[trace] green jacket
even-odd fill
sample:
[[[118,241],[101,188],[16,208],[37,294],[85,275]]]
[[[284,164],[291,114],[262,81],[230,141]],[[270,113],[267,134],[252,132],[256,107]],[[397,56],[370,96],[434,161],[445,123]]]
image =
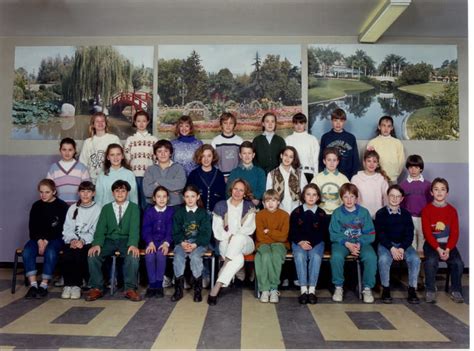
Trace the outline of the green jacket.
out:
[[[120,223],[118,223],[111,203],[106,204],[102,209],[97,223],[96,230],[92,244],[92,246],[96,245],[103,246],[105,239],[114,240],[119,240],[128,239],[127,246],[138,246],[140,231],[140,211],[138,205],[130,201]]]
[[[195,243],[199,246],[206,246],[209,244],[212,232],[210,217],[205,209],[199,208],[193,213],[188,213],[185,206],[177,208],[173,218],[173,239],[175,246],[180,245],[183,241],[187,241],[191,243]]]

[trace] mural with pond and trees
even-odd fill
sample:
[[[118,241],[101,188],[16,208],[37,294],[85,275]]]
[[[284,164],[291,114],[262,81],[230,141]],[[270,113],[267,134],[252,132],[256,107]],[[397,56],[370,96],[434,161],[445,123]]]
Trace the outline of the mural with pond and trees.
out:
[[[273,111],[278,117],[278,133],[283,136],[290,134],[292,126],[291,119],[294,114],[301,111],[301,47],[297,45],[159,45],[158,50],[158,92],[159,98],[157,128],[160,137],[173,138],[174,124],[179,117],[184,114],[190,115],[193,120],[197,137],[203,139],[209,139],[220,133],[219,116],[226,111],[234,113],[239,121],[235,131],[245,139],[250,139],[261,133],[261,118],[267,111]]]
[[[135,132],[132,127],[131,118],[137,109],[145,110],[153,115],[153,68],[154,46],[33,46],[31,47],[15,47],[15,53],[11,139],[54,140],[69,136],[79,141],[88,137],[88,127],[91,112],[102,111],[109,115],[109,131],[124,139]]]
[[[396,135],[399,139],[430,140],[459,140],[458,66],[456,45],[324,45],[308,45],[308,95],[309,129],[312,134],[319,138],[327,131],[331,129],[330,117],[331,111],[338,107],[344,109],[348,117],[345,128],[359,139],[367,140],[374,137],[378,120],[382,115],[391,115],[394,120]]]

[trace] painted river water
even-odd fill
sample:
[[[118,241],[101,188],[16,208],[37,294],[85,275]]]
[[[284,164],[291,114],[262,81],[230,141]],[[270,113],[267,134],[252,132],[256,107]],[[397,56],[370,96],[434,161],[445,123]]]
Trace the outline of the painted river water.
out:
[[[355,93],[339,99],[309,105],[309,131],[320,140],[323,134],[331,129],[330,113],[337,108],[341,108],[347,113],[347,122],[344,129],[355,135],[356,139],[365,140],[372,139],[376,134],[377,125],[379,118],[385,115],[392,116],[394,120],[395,130],[397,138],[402,139],[407,139],[405,127],[406,119],[409,116],[416,110],[426,106],[427,103],[425,98],[415,95],[406,93],[395,89],[389,92],[382,92],[375,89],[360,93]]]

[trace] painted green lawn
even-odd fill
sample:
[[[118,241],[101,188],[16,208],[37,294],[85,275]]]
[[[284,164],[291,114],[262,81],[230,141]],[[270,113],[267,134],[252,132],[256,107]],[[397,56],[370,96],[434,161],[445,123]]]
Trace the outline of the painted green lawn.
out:
[[[413,127],[421,121],[428,123],[435,129],[438,122],[438,119],[433,116],[433,107],[425,107],[417,110],[409,116],[406,125],[407,133],[409,138],[411,139],[415,137]]]
[[[400,90],[409,93],[425,97],[431,97],[434,95],[442,92],[444,87],[444,83],[438,82],[431,82],[427,83],[419,84],[403,86],[398,88]]]
[[[372,86],[363,82],[359,81],[336,79],[332,79],[330,80],[318,80],[320,86],[312,88],[308,90],[308,102],[311,103],[329,100],[337,98],[342,97],[347,94],[354,93],[358,93],[366,91],[373,89]]]

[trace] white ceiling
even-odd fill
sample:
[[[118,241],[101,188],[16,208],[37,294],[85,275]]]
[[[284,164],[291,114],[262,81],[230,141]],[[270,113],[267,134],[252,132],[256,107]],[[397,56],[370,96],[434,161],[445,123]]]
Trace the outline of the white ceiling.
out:
[[[182,0],[4,0],[0,0],[0,36],[132,36],[165,35],[212,35],[273,36],[357,36],[363,23],[372,9],[378,4],[380,0]],[[467,0],[412,0],[412,4],[385,34],[387,36],[432,37],[467,37],[468,30],[467,17]]]

